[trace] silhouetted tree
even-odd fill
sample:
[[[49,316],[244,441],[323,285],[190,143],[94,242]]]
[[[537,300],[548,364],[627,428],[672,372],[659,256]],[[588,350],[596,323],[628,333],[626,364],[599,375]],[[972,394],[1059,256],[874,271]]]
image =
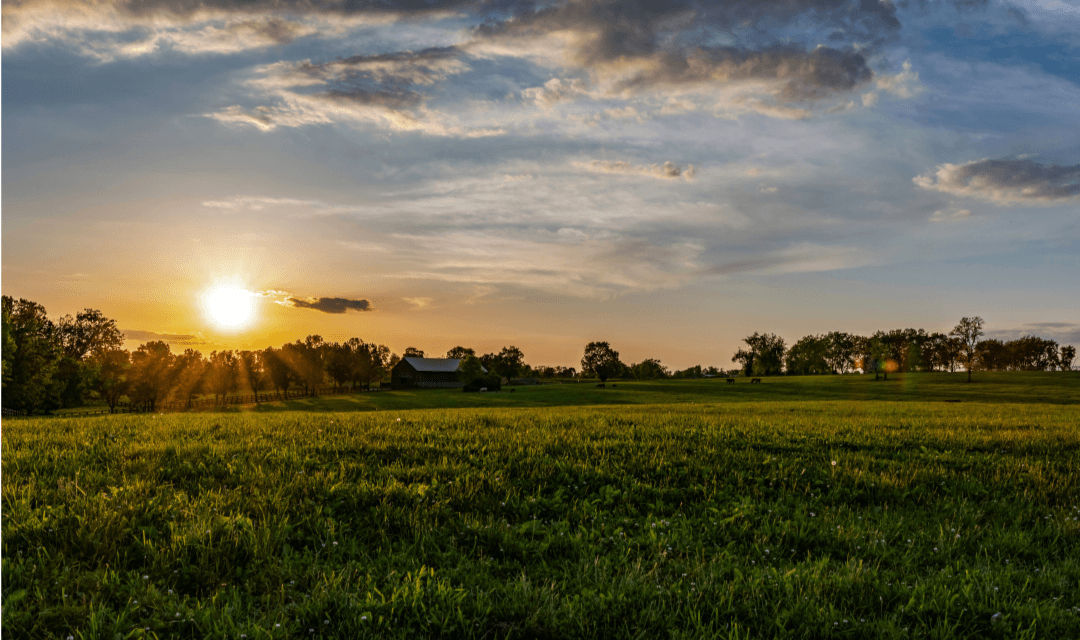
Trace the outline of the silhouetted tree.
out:
[[[605,382],[612,375],[620,371],[624,366],[619,359],[619,353],[611,348],[608,342],[591,342],[586,345],[584,355],[581,361],[582,370],[583,374],[599,378],[601,382]]]
[[[333,380],[336,389],[342,388],[352,379],[356,363],[351,344],[347,342],[343,344],[330,343],[324,344],[324,362],[326,374]]]
[[[468,356],[475,356],[475,352],[473,349],[460,346],[456,346],[448,351],[445,357],[449,359],[462,359]]]
[[[264,387],[267,381],[267,373],[263,357],[264,352],[258,351],[240,351],[239,358],[241,371],[249,387],[254,394],[256,403],[260,402],[259,393],[260,389]]]
[[[225,398],[231,393],[237,390],[239,381],[239,360],[233,351],[229,350],[213,351],[208,360],[206,387],[215,395],[215,402],[224,405]]]
[[[669,373],[668,369],[657,359],[647,359],[629,367],[631,376],[636,379],[649,379],[664,378],[668,377]],[[700,374],[700,366],[698,369]]]
[[[185,403],[186,407],[190,409],[192,405],[194,397],[203,392],[206,385],[208,370],[207,363],[200,351],[188,348],[181,354],[174,358],[170,377],[172,382],[171,396],[176,399]]]
[[[480,357],[481,362],[488,371],[503,378],[509,378],[518,377],[522,372],[525,367],[523,351],[514,346],[502,348],[500,352],[496,354],[489,353]]]
[[[410,357],[425,358],[424,351],[413,347],[407,347],[402,357]]]
[[[785,344],[782,338],[774,334],[760,334],[756,332],[751,336],[745,338],[744,341],[750,349],[739,349],[733,357],[731,361],[743,363],[744,375],[764,376],[779,375],[782,371],[783,361],[785,353]]]
[[[825,337],[811,336],[804,336],[787,350],[785,364],[786,373],[790,375],[816,375],[833,373],[834,369],[830,365],[827,357],[829,346],[829,340]]]
[[[1069,345],[1061,346],[1060,355],[1060,359],[1061,369],[1064,371],[1070,371],[1072,367],[1072,363],[1076,356],[1076,347]]]
[[[151,341],[139,346],[132,356],[131,376],[133,381],[132,390],[132,401],[141,404],[146,411],[155,411],[158,402],[165,398],[170,392],[172,383],[172,368],[174,357],[168,344],[162,341]]]
[[[296,375],[289,360],[290,353],[285,352],[287,348],[291,351],[293,345],[287,344],[276,350],[270,347],[263,351],[264,366],[268,374],[269,379],[278,394],[286,397],[289,389],[296,379]]]
[[[977,346],[980,338],[983,334],[982,329],[984,322],[982,318],[977,316],[970,318],[966,317],[962,318],[959,324],[950,332],[950,336],[955,336],[962,342],[962,354],[966,364],[968,375],[968,382],[971,383],[971,373],[976,360]]]

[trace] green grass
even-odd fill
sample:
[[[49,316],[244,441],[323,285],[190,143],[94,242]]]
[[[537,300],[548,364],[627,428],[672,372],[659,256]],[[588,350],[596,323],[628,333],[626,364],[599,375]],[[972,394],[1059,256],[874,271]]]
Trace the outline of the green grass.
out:
[[[332,412],[325,397],[320,412],[262,408],[250,411],[54,420],[5,420],[3,427],[2,629],[15,638],[356,638],[361,637],[640,638],[1080,638],[1080,407],[1063,403],[1076,395],[1075,377],[986,374],[976,385],[929,377],[889,383],[784,378],[726,388],[721,381],[621,384],[616,390],[532,388],[497,395],[442,392],[367,394],[354,400],[381,404],[378,411]],[[391,410],[459,398],[518,407]],[[651,405],[545,407],[542,402],[644,402],[637,394],[653,397]]]

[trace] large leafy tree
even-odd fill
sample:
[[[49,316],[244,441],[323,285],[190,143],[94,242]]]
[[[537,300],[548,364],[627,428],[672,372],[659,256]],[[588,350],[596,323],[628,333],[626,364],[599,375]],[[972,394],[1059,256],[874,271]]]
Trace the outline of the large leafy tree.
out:
[[[245,350],[238,353],[240,364],[241,374],[254,394],[256,403],[259,403],[259,391],[267,384],[267,374],[262,351],[255,351]]]
[[[832,373],[836,370],[830,364],[828,354],[830,343],[828,337],[811,336],[804,336],[788,350],[786,356],[786,373],[794,375],[816,375]]]
[[[619,357],[619,353],[610,347],[609,342],[591,342],[586,345],[584,355],[581,361],[582,373],[588,376],[594,376],[605,382],[610,377],[620,372],[624,366]]]
[[[1076,356],[1076,348],[1071,345],[1061,346],[1060,355],[1060,365],[1062,371],[1069,371],[1072,367],[1072,363]]]
[[[5,339],[5,360],[8,370],[3,386],[3,400],[6,407],[31,413],[39,411],[51,411],[59,406],[63,384],[57,375],[63,352],[56,325],[49,320],[43,306],[35,302],[3,296],[2,305],[7,322],[7,335]]]
[[[983,334],[982,330],[984,322],[981,317],[976,316],[970,318],[966,317],[962,318],[959,324],[950,332],[950,336],[954,336],[960,340],[962,351],[962,355],[966,365],[969,384],[971,380],[972,369],[976,362],[978,340]]]
[[[129,377],[131,366],[130,354],[127,350],[113,349],[94,354],[91,358],[91,362],[95,365],[97,373],[94,379],[93,389],[102,400],[109,406],[110,412],[114,412],[122,397],[128,393],[131,385]]]
[[[669,376],[669,370],[657,359],[647,359],[639,363],[630,366],[630,373],[636,379],[648,379],[665,378]]]
[[[481,362],[488,371],[503,378],[511,378],[518,377],[526,368],[523,352],[515,346],[503,347],[498,353],[489,353],[480,357]]]
[[[766,376],[782,374],[783,361],[786,350],[783,338],[773,334],[760,334],[756,332],[743,340],[748,345],[748,349],[739,349],[733,357],[731,361],[741,363],[745,375]]]
[[[88,308],[74,316],[66,315],[58,321],[58,330],[65,355],[75,360],[83,360],[90,356],[108,351],[123,348],[124,336],[117,327],[115,320],[107,318],[100,311]]]
[[[354,377],[354,371],[356,367],[356,363],[353,352],[352,346],[348,341],[342,344],[336,343],[327,343],[324,347],[324,362],[326,374],[333,380],[336,388],[344,388]]]
[[[275,350],[271,346],[262,352],[262,357],[270,382],[278,393],[287,395],[289,389],[296,380],[296,375],[290,362],[292,345],[286,344],[280,349]]]
[[[203,391],[206,386],[208,371],[207,362],[199,351],[188,348],[181,354],[173,359],[171,378],[172,382],[171,396],[176,399],[182,401],[190,408],[194,397]]]
[[[831,332],[824,337],[827,344],[824,356],[830,368],[842,375],[854,369],[856,357],[856,336],[843,332]]]
[[[174,379],[173,372],[174,357],[168,344],[162,341],[151,341],[139,346],[132,356],[132,367],[131,371],[132,387],[131,396],[133,401],[140,404],[148,411],[154,411],[158,403],[170,393]]]
[[[486,375],[482,364],[479,358],[473,355],[466,355],[461,361],[458,366],[458,376],[460,381],[468,388],[474,381],[481,379]]]
[[[215,396],[215,401],[223,404],[226,396],[238,388],[240,365],[239,359],[232,350],[212,351],[208,361],[206,386]]]
[[[60,318],[57,324],[57,335],[61,345],[62,353],[56,376],[61,385],[61,401],[63,406],[76,406],[83,403],[86,392],[95,386],[94,379],[98,373],[98,368],[93,356],[109,351],[122,348],[124,337],[117,327],[115,321],[104,316],[99,310],[86,309],[74,316],[68,315]]]

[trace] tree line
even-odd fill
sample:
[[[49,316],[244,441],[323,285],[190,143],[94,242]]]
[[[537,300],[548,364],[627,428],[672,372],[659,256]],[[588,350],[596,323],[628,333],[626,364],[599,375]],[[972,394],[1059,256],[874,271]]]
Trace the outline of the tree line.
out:
[[[259,397],[260,392],[286,394],[292,389],[302,389],[306,396],[330,380],[337,389],[369,388],[383,379],[398,359],[387,347],[353,338],[342,343],[327,342],[315,334],[277,348],[269,347],[263,350],[215,350],[207,357],[192,348],[175,354],[167,342],[150,340],[131,352],[122,348],[125,339],[113,320],[92,309],[50,321],[43,306],[33,301],[2,297],[3,328],[3,397],[5,408],[31,413],[47,413],[57,409],[79,406],[90,400],[102,401],[113,411],[125,399],[149,412],[165,401],[186,403],[189,407],[196,397],[207,393],[220,402],[243,386]]]
[[[889,373],[948,371],[964,370],[971,371],[1039,371],[1070,370],[1077,351],[1072,345],[1060,346],[1056,341],[1029,335],[1013,340],[981,339],[984,321],[979,317],[965,318],[948,334],[927,332],[922,329],[896,329],[863,336],[841,332],[804,336],[788,348],[782,338],[776,335],[755,333],[743,340],[746,346],[735,353],[731,361],[739,363],[742,374],[751,376],[843,374],[857,370],[887,377]]]
[[[132,352],[123,349],[124,337],[114,321],[93,308],[51,321],[42,305],[31,301],[2,296],[3,336],[2,356],[4,408],[31,413],[46,413],[96,400],[114,410],[124,399],[150,412],[165,401],[190,405],[201,395],[211,395],[220,402],[241,388],[251,391],[258,402],[261,393],[284,395],[295,389],[307,395],[330,381],[336,389],[367,389],[384,381],[400,358],[386,346],[352,338],[343,342],[326,342],[318,335],[264,350],[214,350],[208,357],[190,348],[174,354],[166,341],[149,341]],[[697,366],[672,372],[656,358],[626,365],[608,342],[588,342],[578,370],[573,367],[529,366],[521,349],[511,346],[477,356],[475,350],[457,345],[442,357],[461,359],[462,382],[497,387],[500,380],[519,378],[566,379],[580,378],[627,379],[692,378],[739,375],[754,376],[844,374],[859,370],[877,375],[924,371],[972,371],[983,370],[1028,371],[1070,370],[1077,351],[1073,346],[1059,346],[1056,341],[1029,335],[1010,341],[982,339],[982,318],[964,318],[950,334],[928,333],[921,329],[896,329],[863,336],[841,332],[804,336],[788,348],[783,338],[771,333],[753,333],[731,359],[741,367],[731,370]],[[403,357],[425,357],[424,351],[409,346]]]

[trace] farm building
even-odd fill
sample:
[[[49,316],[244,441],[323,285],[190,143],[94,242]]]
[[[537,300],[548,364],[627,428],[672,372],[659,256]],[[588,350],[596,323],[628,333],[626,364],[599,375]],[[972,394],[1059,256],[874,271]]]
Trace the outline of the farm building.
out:
[[[452,358],[422,358],[409,356],[402,358],[393,368],[391,372],[391,380],[395,389],[408,388],[460,388],[464,386],[457,373],[461,360]]]

